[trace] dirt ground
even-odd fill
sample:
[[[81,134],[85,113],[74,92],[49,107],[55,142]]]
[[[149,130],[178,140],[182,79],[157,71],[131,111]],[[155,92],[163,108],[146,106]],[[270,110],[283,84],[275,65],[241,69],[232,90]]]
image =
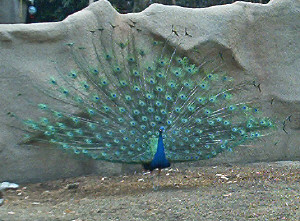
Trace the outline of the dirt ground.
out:
[[[149,173],[138,173],[126,176],[109,177],[89,176],[51,181],[43,183],[21,185],[20,189],[5,191],[5,203],[0,208],[0,221],[15,221],[72,220],[76,221],[103,220],[156,220],[268,220],[300,220],[300,162],[287,162],[261,163],[233,166],[224,166],[191,168],[187,170],[174,168],[163,170],[158,181],[157,177],[153,178]],[[157,190],[153,190],[153,180],[156,185],[159,181],[159,186]]]

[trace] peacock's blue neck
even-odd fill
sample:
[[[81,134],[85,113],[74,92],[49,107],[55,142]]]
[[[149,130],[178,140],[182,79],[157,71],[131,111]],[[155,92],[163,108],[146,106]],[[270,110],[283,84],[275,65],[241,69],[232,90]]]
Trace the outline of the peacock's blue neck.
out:
[[[163,141],[162,132],[160,132],[158,141],[156,154],[165,154],[164,145]]]

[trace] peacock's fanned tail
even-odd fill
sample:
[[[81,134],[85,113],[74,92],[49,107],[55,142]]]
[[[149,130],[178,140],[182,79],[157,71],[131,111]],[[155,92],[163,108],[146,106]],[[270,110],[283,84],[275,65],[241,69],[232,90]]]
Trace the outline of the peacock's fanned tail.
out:
[[[94,159],[116,162],[147,164],[152,160],[156,152],[160,127],[163,129],[163,139],[166,158],[171,162],[193,161],[210,158],[226,150],[231,150],[242,143],[264,136],[273,125],[271,120],[261,116],[253,101],[249,102],[243,100],[239,94],[248,87],[253,87],[250,82],[236,83],[228,74],[209,71],[200,64],[192,64],[187,57],[180,57],[176,51],[176,47],[171,50],[166,42],[153,41],[151,48],[145,48],[135,42],[134,37],[121,41],[115,40],[109,46],[102,43],[102,30],[94,34],[91,47],[95,53],[95,58],[92,63],[85,55],[85,49],[78,47],[75,43],[68,44],[77,67],[67,72],[59,70],[57,76],[50,79],[51,87],[40,89],[47,95],[55,99],[62,104],[60,108],[53,108],[46,104],[38,104],[39,109],[43,112],[41,119],[35,120],[29,119],[24,121],[30,133],[28,139],[53,144],[76,154],[83,154]]]

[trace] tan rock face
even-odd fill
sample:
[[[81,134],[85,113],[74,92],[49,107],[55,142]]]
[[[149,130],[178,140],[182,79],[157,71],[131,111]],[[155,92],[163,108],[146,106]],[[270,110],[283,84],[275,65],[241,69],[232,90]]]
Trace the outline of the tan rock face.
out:
[[[66,43],[75,43],[86,48],[83,52],[92,63],[93,59],[88,53],[92,47],[93,32],[103,31],[101,44],[109,46],[113,41],[117,42],[122,39],[133,38],[139,44],[151,47],[148,39],[155,38],[167,42],[172,46],[180,45],[178,49],[179,53],[189,57],[195,64],[205,55],[221,57],[225,70],[238,80],[246,78],[255,80],[255,84],[260,85],[261,92],[254,98],[261,100],[264,104],[262,109],[278,120],[279,130],[272,135],[248,147],[240,147],[233,153],[222,154],[213,160],[200,162],[199,164],[207,164],[227,162],[236,162],[240,163],[258,161],[291,160],[300,160],[300,142],[298,134],[300,114],[299,98],[300,90],[299,84],[300,54],[300,5],[299,1],[287,0],[275,0],[266,5],[238,2],[230,5],[218,6],[201,9],[192,9],[154,4],[141,13],[122,15],[118,14],[107,1],[100,1],[60,22],[23,25],[0,25],[0,104],[1,108],[0,123],[0,181],[29,182],[93,173],[112,174],[117,174],[121,172],[121,165],[86,159],[63,153],[52,147],[43,146],[39,147],[18,145],[22,139],[24,133],[20,128],[21,123],[10,117],[11,111],[22,117],[33,117],[37,115],[35,104],[41,102],[47,102],[57,106],[55,99],[51,99],[36,89],[36,85],[46,89],[46,83],[50,76],[57,75],[57,66],[62,72],[70,69],[74,62]],[[122,167],[127,172],[131,167]],[[252,94],[248,95],[254,99]],[[289,119],[284,119],[291,115]],[[285,129],[286,133],[281,128]]]

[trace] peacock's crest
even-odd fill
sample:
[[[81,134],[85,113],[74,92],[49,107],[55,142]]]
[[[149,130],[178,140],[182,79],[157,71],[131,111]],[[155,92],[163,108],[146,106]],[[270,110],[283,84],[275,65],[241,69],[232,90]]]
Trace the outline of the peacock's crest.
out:
[[[186,57],[182,56],[177,52],[178,46],[170,50],[168,42],[153,41],[150,47],[146,48],[136,42],[133,34],[126,40],[112,40],[111,45],[104,45],[103,40],[103,30],[92,31],[93,39],[90,47],[94,52],[94,59],[88,59],[85,55],[85,49],[74,43],[68,44],[77,67],[67,72],[58,69],[58,75],[50,78],[51,87],[40,89],[46,94],[54,98],[65,107],[53,108],[46,104],[38,104],[39,109],[43,112],[41,119],[35,120],[29,119],[24,121],[29,131],[28,140],[35,140],[50,143],[77,154],[82,154],[97,159],[115,162],[149,164],[157,152],[160,133],[162,137],[165,156],[169,162],[193,161],[210,158],[226,150],[230,151],[239,144],[264,136],[273,125],[272,121],[261,114],[256,107],[256,103],[252,101],[245,101],[241,94],[254,84],[250,81],[236,83],[230,75],[211,68],[205,68],[204,62],[194,64]]]

